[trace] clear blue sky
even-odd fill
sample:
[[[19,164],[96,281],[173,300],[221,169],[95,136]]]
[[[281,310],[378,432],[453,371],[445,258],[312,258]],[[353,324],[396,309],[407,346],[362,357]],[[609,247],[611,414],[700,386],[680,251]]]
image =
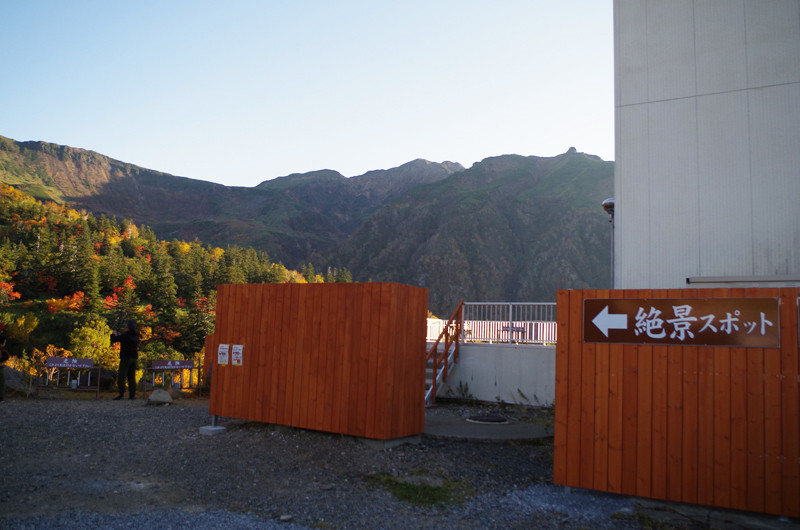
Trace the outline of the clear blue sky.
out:
[[[3,75],[0,79],[0,135],[22,141],[39,140],[93,150],[119,160],[181,176],[239,186],[254,186],[266,179],[320,169],[335,169],[346,176],[395,167],[414,159],[460,162],[467,167],[486,157],[507,154],[554,156],[572,147],[611,161],[614,155],[613,26],[612,0],[557,0],[253,1],[141,0],[129,2],[102,0],[0,0],[0,45]]]

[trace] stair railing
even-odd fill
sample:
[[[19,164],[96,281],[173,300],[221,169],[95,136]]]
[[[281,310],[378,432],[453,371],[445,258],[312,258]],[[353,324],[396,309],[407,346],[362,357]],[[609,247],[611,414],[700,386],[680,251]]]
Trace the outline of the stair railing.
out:
[[[426,353],[425,362],[427,384],[427,371],[430,364],[432,368],[430,383],[425,392],[425,406],[434,405],[439,384],[446,381],[450,367],[454,363],[458,361],[459,347],[463,323],[463,301],[461,301],[453,314],[444,326],[438,337],[432,344]],[[440,351],[439,345],[443,346]]]

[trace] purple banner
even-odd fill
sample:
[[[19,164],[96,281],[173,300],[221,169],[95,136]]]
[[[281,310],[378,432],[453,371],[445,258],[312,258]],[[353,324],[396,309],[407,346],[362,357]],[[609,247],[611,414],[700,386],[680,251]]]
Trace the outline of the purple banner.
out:
[[[169,360],[167,361],[151,361],[151,369],[162,370],[195,369],[195,362],[192,360]]]
[[[57,357],[47,357],[46,362],[46,366],[49,368],[62,368],[83,369],[92,368],[94,364],[92,359],[67,358]]]

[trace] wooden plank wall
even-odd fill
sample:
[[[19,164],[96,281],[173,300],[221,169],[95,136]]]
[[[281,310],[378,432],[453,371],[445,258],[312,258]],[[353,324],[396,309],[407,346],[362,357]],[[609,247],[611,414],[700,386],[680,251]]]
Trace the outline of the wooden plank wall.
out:
[[[421,434],[424,429],[424,360],[426,340],[427,289],[392,283],[364,283],[360,284],[260,284],[220,285],[218,289],[215,333],[206,340],[206,359],[212,370],[210,414],[384,440]],[[217,356],[219,344],[243,345],[243,366],[218,365]]]
[[[615,493],[796,517],[800,516],[800,398],[798,376],[798,288],[765,289],[633,290],[589,290],[559,291],[555,410],[554,483]],[[582,310],[584,298],[780,298],[781,348],[741,348],[690,346],[594,344],[582,343]]]

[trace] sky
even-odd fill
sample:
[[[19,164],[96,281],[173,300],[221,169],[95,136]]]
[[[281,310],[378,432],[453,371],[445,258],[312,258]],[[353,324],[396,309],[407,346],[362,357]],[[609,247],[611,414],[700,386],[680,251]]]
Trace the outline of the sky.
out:
[[[0,0],[0,135],[20,141],[36,140],[88,149],[125,162],[166,173],[233,186],[253,186],[275,177],[329,168],[350,177],[378,169],[389,169],[419,158],[435,162],[453,161],[468,167],[484,158],[506,154],[554,156],[573,148],[611,161],[614,156],[613,43],[613,8],[611,0],[415,0],[393,1],[166,0],[125,2],[101,0]]]

